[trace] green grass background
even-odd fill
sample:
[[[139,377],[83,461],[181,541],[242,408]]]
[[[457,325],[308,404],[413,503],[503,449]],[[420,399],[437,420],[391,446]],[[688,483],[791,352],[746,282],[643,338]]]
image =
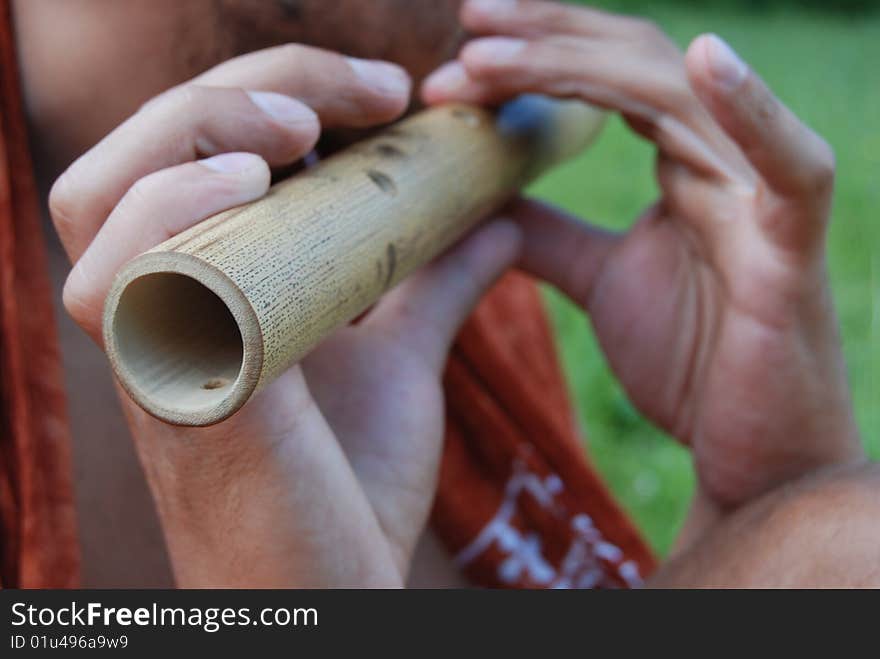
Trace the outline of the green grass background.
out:
[[[859,424],[870,455],[880,457],[880,177],[880,15],[845,15],[787,8],[766,10],[743,8],[727,2],[720,7],[674,2],[613,2],[608,0],[591,4],[651,17],[684,47],[698,34],[711,31],[721,35],[765,78],[781,99],[834,146],[838,160],[838,176],[829,248],[830,269]],[[668,552],[685,514],[695,482],[688,453],[638,415],[609,371],[583,314],[550,288],[546,294],[567,375],[588,440],[588,451],[615,493],[659,553]],[[653,177],[653,148],[628,132],[623,123],[615,117],[592,150],[537,182],[529,191],[604,226],[622,229],[658,194]]]

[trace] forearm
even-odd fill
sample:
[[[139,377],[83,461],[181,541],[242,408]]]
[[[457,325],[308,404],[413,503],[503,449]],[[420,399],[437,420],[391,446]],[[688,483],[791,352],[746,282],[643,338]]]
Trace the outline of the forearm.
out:
[[[880,510],[880,470],[876,464],[840,466],[819,471],[783,486],[744,505],[715,523],[662,567],[649,583],[653,587],[876,587],[880,584],[880,561],[876,549],[880,540],[880,531],[876,523]]]
[[[308,445],[328,441],[326,425],[317,408],[298,410],[294,438],[239,432],[234,424],[223,434],[213,429],[194,429],[181,438],[181,429],[161,425],[131,404],[127,404],[127,415],[156,505],[179,587],[277,587],[352,586],[395,587],[403,583],[375,516],[358,493],[345,491],[352,480],[331,478],[334,467],[323,463],[326,450],[315,450]]]
[[[715,497],[698,481],[691,501],[690,508],[671,552],[672,559],[685,553],[697,542],[740,510],[769,496],[773,496],[792,484],[818,477],[829,471],[857,467],[866,462],[867,458],[854,423],[847,423],[843,432],[831,435],[824,456],[820,459],[812,459],[799,462],[797,456],[793,456],[792,460],[798,467],[791,470],[789,474],[766,486],[761,493],[735,505],[729,505]],[[818,455],[817,451],[811,455]]]

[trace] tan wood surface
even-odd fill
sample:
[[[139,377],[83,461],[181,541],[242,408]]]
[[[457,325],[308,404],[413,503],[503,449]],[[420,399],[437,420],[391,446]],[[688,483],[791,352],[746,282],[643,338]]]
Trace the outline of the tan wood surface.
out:
[[[526,97],[506,106],[497,115],[468,105],[434,108],[408,118],[273,187],[263,199],[214,216],[129,262],[118,274],[104,309],[104,340],[112,365],[123,387],[142,408],[167,422],[183,425],[208,425],[221,421],[239,409],[253,393],[301,358],[330,332],[353,319],[408,274],[437,256],[523,185],[550,166],[584,149],[601,128],[602,113],[581,104]]]

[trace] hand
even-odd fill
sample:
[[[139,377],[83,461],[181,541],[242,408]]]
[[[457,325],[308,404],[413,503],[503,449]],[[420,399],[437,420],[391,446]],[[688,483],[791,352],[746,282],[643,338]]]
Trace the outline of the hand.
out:
[[[635,405],[658,425],[692,447],[701,488],[716,505],[733,506],[822,465],[861,459],[862,451],[854,422],[823,252],[833,185],[834,159],[830,148],[777,100],[761,80],[716,36],[696,38],[684,56],[656,27],[642,20],[546,2],[474,1],[465,3],[460,18],[471,33],[487,35],[467,43],[457,61],[445,65],[426,81],[421,94],[430,103],[458,100],[489,103],[524,92],[574,97],[620,112],[633,129],[656,144],[661,198],[623,235],[615,235],[580,223],[542,204],[523,202],[513,211],[524,231],[523,267],[557,286],[587,309],[607,358]]]
[[[511,222],[489,225],[386,295],[360,324],[342,330],[262,392],[227,422],[208,428],[175,428],[150,417],[122,395],[124,407],[158,508],[178,583],[189,586],[328,586],[401,585],[433,497],[442,437],[443,411],[440,372],[455,331],[486,288],[516,256],[520,232]],[[403,70],[389,63],[349,59],[317,49],[291,45],[258,52],[229,61],[151,101],[76,162],[58,179],[50,195],[50,212],[74,266],[64,290],[64,303],[75,320],[100,344],[101,310],[115,272],[129,259],[214,213],[261,197],[269,187],[270,167],[286,166],[311,151],[323,126],[371,126],[396,119],[408,105],[410,82]]]

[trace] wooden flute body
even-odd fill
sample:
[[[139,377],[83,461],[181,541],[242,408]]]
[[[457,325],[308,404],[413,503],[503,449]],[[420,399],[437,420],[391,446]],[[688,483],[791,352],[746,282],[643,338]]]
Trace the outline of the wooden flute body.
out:
[[[443,251],[523,185],[550,166],[584,149],[602,127],[602,113],[578,103],[523,96],[494,113],[475,107],[456,105],[431,109],[408,118],[272,187],[263,199],[216,215],[130,261],[118,274],[104,307],[105,346],[117,377],[130,396],[149,413],[171,424],[208,425],[222,421],[240,408],[252,394],[301,358],[328,334],[359,315],[404,277]]]

